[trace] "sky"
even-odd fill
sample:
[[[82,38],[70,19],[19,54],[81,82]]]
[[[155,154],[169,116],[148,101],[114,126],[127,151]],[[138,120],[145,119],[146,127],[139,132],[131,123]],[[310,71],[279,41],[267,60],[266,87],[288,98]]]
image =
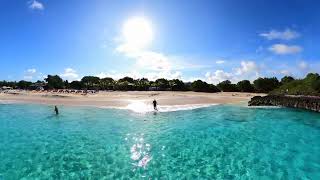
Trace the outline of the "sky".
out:
[[[169,79],[178,78],[184,81],[191,81],[199,79],[215,84],[227,79],[236,82],[243,79],[253,80],[259,77],[276,77],[280,78],[286,75],[302,78],[307,72],[320,72],[320,46],[316,43],[320,41],[320,2],[316,0],[233,0],[189,0],[185,1],[173,0],[116,1],[100,0],[0,0],[0,61],[1,65],[0,80],[26,80],[31,81],[42,80],[48,74],[57,74],[70,81],[80,79],[86,75],[105,77],[111,77],[117,79],[127,76],[138,78],[146,77],[151,80],[164,77]]]

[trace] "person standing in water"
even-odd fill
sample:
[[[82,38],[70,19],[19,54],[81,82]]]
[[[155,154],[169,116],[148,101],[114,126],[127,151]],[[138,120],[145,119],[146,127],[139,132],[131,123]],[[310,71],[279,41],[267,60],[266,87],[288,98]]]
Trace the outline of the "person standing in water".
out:
[[[59,111],[56,105],[54,109],[54,110],[57,116],[59,113]]]
[[[158,104],[156,100],[154,99],[153,103],[154,109],[154,110],[158,111],[157,107],[157,103]]]

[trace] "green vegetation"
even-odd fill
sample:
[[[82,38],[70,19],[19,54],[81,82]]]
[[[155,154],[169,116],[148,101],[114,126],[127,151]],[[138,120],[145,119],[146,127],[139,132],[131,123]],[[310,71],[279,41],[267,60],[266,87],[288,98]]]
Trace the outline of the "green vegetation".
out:
[[[288,83],[296,79],[292,78],[294,77],[289,76],[285,76],[281,79],[281,83],[284,84]]]
[[[295,80],[290,78],[292,80],[288,81],[286,80],[280,82],[284,82],[283,83],[280,87],[270,92],[270,94],[285,95],[317,95],[315,96],[319,95],[320,91],[320,78],[319,74],[315,73],[310,73],[303,79],[299,79]]]
[[[182,81],[178,79],[174,79],[169,81],[169,85],[173,91],[184,91],[188,90],[188,89],[185,83]]]
[[[65,81],[57,75],[49,75],[42,81],[32,82],[23,80],[18,82],[13,81],[0,81],[0,88],[5,86],[14,88],[15,89],[28,89],[32,90],[47,89],[66,89],[89,90],[109,90],[132,91],[147,91],[151,90],[162,91],[184,91],[207,92],[255,92],[268,93],[278,95],[320,95],[320,76],[316,73],[310,73],[303,79],[295,79],[290,76],[285,76],[279,81],[276,77],[266,78],[259,78],[253,81],[253,85],[249,80],[243,80],[235,84],[228,80],[220,82],[216,86],[201,80],[197,80],[193,82],[184,82],[178,79],[169,80],[162,78],[150,82],[147,78],[135,79],[129,77],[125,77],[118,80],[115,80],[109,77],[100,79],[99,77],[91,76],[85,76],[79,81],[73,81],[69,83],[67,80]]]
[[[84,76],[81,80],[82,83],[86,89],[99,89],[100,78],[93,76]]]
[[[218,92],[220,91],[215,85],[206,83],[206,82],[199,80],[195,81],[191,84],[191,90],[197,92]]]
[[[61,77],[60,77],[57,75],[48,75],[46,79],[45,77],[45,81],[47,82],[48,89],[61,89],[65,87],[65,84]]]
[[[265,93],[267,93],[279,87],[281,84],[276,77],[272,77],[274,78],[259,78],[257,79],[253,82],[254,86],[256,92]]]
[[[223,81],[218,84],[217,85],[217,86],[220,91],[227,92],[237,92],[238,90],[236,84],[232,84],[231,82],[232,81],[226,80],[224,81]]]
[[[69,85],[70,88],[73,89],[83,89],[84,87],[83,83],[79,81],[72,81]]]
[[[22,80],[17,83],[17,87],[20,89],[28,89],[32,84],[32,82]]]
[[[254,86],[251,84],[249,80],[241,80],[243,81],[239,81],[237,84],[237,89],[241,92],[254,92],[255,90]]]

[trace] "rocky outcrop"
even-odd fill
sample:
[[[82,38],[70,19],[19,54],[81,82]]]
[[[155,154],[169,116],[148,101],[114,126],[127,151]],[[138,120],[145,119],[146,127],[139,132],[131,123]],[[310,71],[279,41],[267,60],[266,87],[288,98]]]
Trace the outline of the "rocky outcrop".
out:
[[[256,96],[251,99],[248,103],[249,106],[282,106],[286,107],[303,109],[315,111],[320,112],[320,97],[316,97],[296,96],[281,96],[273,95],[269,95],[267,96]]]

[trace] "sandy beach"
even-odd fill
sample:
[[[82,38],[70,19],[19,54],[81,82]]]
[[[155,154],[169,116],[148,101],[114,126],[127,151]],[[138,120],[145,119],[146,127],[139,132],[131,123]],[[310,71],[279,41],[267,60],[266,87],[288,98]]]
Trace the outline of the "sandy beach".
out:
[[[125,107],[134,102],[139,101],[137,102],[151,103],[153,99],[156,99],[160,105],[185,105],[204,104],[202,105],[211,104],[223,104],[236,103],[247,102],[252,97],[258,95],[257,93],[248,93],[230,92],[210,93],[188,92],[157,91],[134,91],[122,92],[118,91],[106,92],[99,92],[95,94],[81,95],[75,94],[53,93],[42,93],[27,91],[21,91],[23,92],[11,93],[0,93],[0,101],[42,104],[55,105],[89,106],[106,107]]]

